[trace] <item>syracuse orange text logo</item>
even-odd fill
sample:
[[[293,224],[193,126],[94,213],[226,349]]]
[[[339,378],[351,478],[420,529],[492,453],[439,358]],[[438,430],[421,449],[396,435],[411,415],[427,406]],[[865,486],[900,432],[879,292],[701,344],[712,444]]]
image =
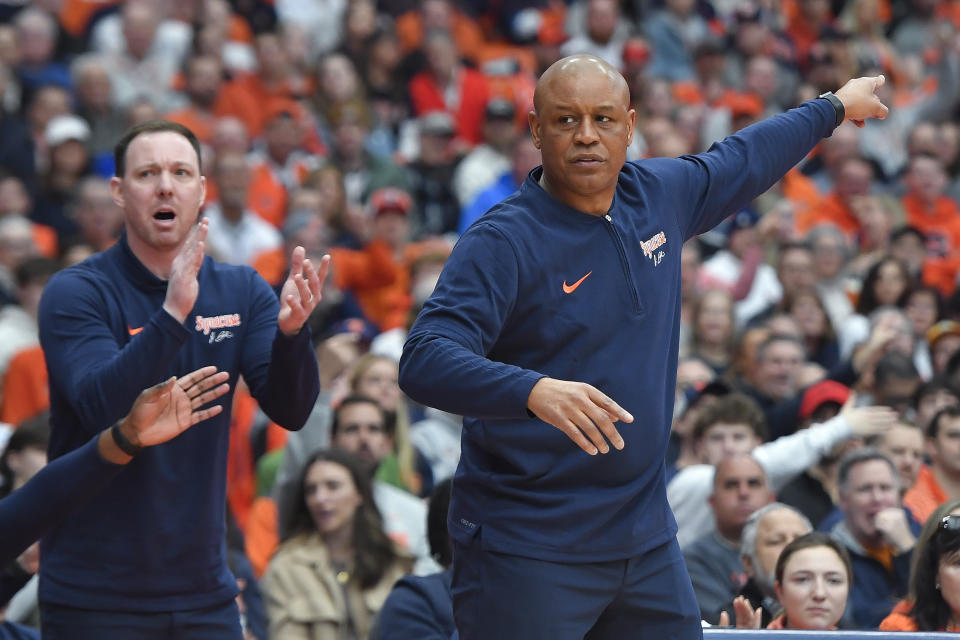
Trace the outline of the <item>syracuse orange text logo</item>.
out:
[[[654,256],[653,252],[661,246],[665,244],[667,240],[664,232],[662,230],[648,240],[640,242],[641,248],[645,256],[652,259]]]
[[[241,325],[241,319],[239,314],[227,314],[211,317],[195,316],[196,322],[195,329],[207,335],[214,329],[219,329],[227,327],[237,327]]]

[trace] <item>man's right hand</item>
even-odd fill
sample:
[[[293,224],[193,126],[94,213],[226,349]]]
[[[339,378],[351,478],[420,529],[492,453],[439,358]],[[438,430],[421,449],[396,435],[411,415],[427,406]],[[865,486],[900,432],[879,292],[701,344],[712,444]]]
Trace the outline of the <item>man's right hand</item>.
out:
[[[625,443],[613,423],[618,420],[630,424],[634,417],[607,396],[589,384],[554,379],[544,377],[535,384],[529,395],[527,406],[537,417],[564,432],[573,442],[590,455],[609,452],[608,440],[616,449],[623,449]]]
[[[191,231],[173,262],[168,282],[166,297],[162,308],[182,324],[192,309],[197,299],[199,288],[197,277],[204,258],[204,242],[208,228],[208,220],[204,217]]]

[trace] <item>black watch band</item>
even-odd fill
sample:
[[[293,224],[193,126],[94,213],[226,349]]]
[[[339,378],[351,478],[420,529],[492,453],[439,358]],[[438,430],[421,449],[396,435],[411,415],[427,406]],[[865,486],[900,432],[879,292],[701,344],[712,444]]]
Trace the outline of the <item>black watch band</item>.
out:
[[[132,457],[135,456],[142,451],[142,447],[136,445],[124,436],[119,427],[119,422],[111,427],[111,435],[116,445],[126,454]]]
[[[832,92],[828,91],[818,96],[818,99],[823,99],[829,102],[833,106],[835,113],[835,127],[839,126],[844,121],[845,115],[845,107],[838,97]]]

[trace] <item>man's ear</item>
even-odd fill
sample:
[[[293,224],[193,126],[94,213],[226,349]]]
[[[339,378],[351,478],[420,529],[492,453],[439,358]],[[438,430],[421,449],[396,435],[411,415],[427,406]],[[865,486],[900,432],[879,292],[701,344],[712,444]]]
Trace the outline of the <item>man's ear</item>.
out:
[[[122,209],[124,208],[124,198],[122,192],[122,178],[115,176],[110,179],[109,185],[111,196],[115,204]]]
[[[528,114],[528,124],[531,134],[532,139],[537,149],[541,149],[541,135],[539,118],[535,110],[531,110]]]

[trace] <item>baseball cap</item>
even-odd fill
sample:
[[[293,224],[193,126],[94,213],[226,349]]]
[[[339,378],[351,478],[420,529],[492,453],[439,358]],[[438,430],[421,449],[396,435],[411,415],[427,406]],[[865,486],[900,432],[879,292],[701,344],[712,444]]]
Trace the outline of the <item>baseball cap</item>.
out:
[[[690,387],[683,393],[686,401],[685,407],[689,408],[697,404],[702,397],[709,396],[725,396],[733,391],[732,386],[728,383],[721,379],[715,379],[708,382],[695,384]]]
[[[441,136],[452,136],[455,132],[454,122],[452,116],[446,112],[442,111],[430,111],[419,118],[419,127],[421,134]]]
[[[78,116],[70,114],[66,115],[56,116],[49,121],[44,132],[44,137],[46,142],[49,147],[55,147],[68,141],[73,140],[81,142],[86,142],[89,138],[91,134],[90,128],[84,119]]]
[[[850,389],[843,384],[830,380],[824,380],[807,388],[803,395],[798,415],[801,420],[808,419],[823,403],[832,402],[842,405],[846,402],[850,394]]]
[[[409,213],[412,206],[412,200],[409,194],[403,190],[395,187],[384,187],[374,192],[370,198],[370,202],[371,208],[375,216],[390,212],[406,215]]]
[[[727,225],[725,230],[728,238],[736,231],[752,228],[759,222],[760,216],[756,211],[750,208],[744,208],[732,216],[727,221]]]
[[[512,120],[515,115],[515,109],[513,104],[508,100],[501,98],[493,98],[487,102],[486,109],[486,117],[489,119],[503,119]]]
[[[622,57],[625,63],[640,65],[644,65],[649,61],[651,53],[649,47],[643,39],[635,37],[627,40],[624,45]]]
[[[960,335],[960,323],[953,320],[942,320],[933,325],[926,333],[926,339],[930,348],[942,337],[946,335]]]

